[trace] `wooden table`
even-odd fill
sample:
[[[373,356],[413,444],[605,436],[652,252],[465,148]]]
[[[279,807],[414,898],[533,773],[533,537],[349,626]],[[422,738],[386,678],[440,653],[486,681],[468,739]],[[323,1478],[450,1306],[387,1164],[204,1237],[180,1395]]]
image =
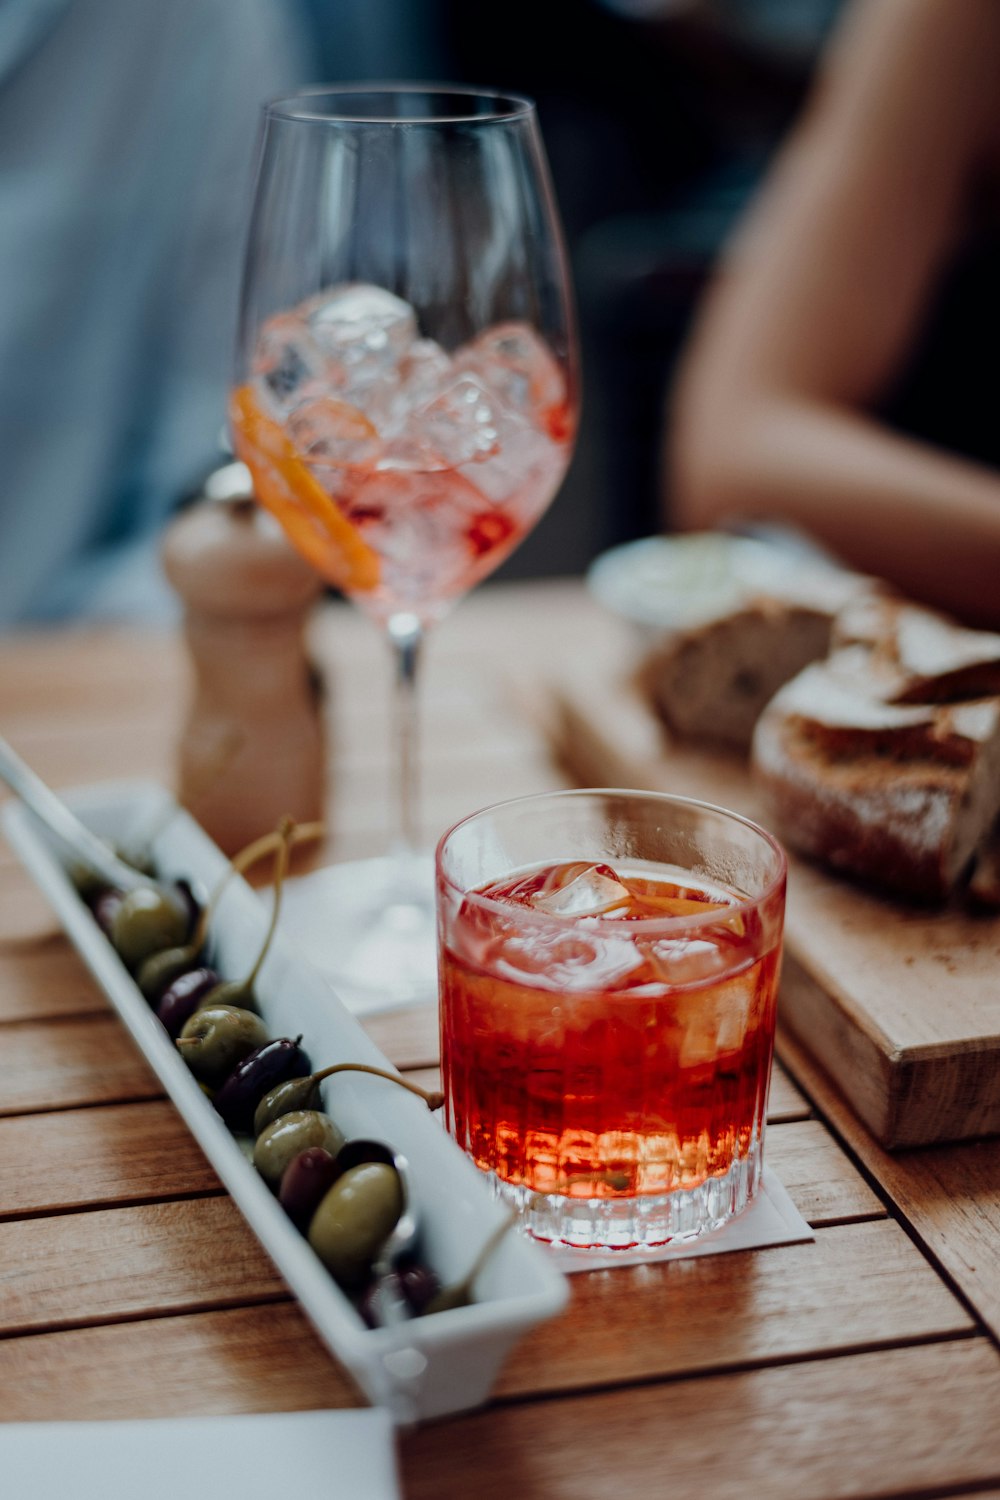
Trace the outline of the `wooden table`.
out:
[[[875,1145],[816,1067],[784,1041],[771,1099],[767,1156],[816,1233],[816,1242],[575,1276],[569,1310],[519,1344],[487,1409],[406,1434],[399,1449],[406,1500],[504,1496],[575,1500],[606,1496],[810,1497],[1000,1494],[1000,1142],[985,1142],[890,1157]],[[357,1394],[314,1335],[7,847],[0,848],[0,1417],[6,1420],[137,1417],[300,1409],[360,1404]],[[484,802],[562,783],[538,730],[519,705],[540,662],[550,671],[608,649],[605,623],[576,582],[485,587],[441,627],[428,655],[424,745],[427,835]],[[186,686],[186,663],[174,637],[130,630],[9,637],[0,643],[0,728],[29,761],[57,787],[136,773],[169,781]],[[317,625],[316,649],[330,680],[332,854],[341,858],[380,849],[386,832],[388,667],[372,628],[346,608],[333,607]],[[436,1022],[429,1010],[374,1017],[368,1029],[398,1066],[425,1075],[437,1067]]]

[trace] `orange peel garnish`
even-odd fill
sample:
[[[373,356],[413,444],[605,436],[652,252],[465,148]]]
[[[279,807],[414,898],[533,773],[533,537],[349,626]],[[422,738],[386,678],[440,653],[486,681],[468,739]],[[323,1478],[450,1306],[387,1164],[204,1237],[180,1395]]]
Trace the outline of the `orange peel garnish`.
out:
[[[295,547],[328,581],[348,592],[366,592],[378,586],[380,567],[378,555],[340,511],[302,459],[281,426],[262,411],[249,384],[233,389],[228,409],[236,454],[252,472],[256,497],[276,517]]]
[[[664,916],[678,916],[699,915],[719,911],[732,911],[733,907],[728,903],[719,903],[679,897],[659,896],[644,892],[635,897],[639,903],[660,909]]]

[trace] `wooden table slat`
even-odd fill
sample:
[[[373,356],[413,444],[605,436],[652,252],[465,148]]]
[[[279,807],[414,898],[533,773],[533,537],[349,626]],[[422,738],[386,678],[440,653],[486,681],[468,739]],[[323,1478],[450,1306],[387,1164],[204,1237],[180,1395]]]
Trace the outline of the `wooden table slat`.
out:
[[[883,1220],[824,1229],[813,1243],[697,1257],[643,1266],[574,1274],[571,1306],[560,1318],[535,1330],[516,1348],[501,1377],[498,1393],[521,1396],[634,1382],[686,1373],[967,1333],[974,1327],[965,1311],[934,1274],[896,1224]]]
[[[110,1012],[110,1004],[100,988],[91,977],[76,952],[62,936],[33,947],[24,946],[18,951],[0,947],[0,1024],[12,1021],[40,1021],[58,1017]]]
[[[847,1360],[827,1360],[700,1380],[642,1386],[566,1400],[503,1407],[410,1435],[403,1442],[403,1482],[407,1500],[440,1500],[441,1494],[499,1500],[528,1495],[553,1500],[616,1500],[625,1495],[711,1496],[713,1500],[742,1500],[759,1495],[774,1500],[846,1500],[850,1497],[914,1496],[953,1486],[997,1485],[1000,1480],[1000,1357],[993,1347],[979,1340],[861,1355]]]
[[[803,1217],[813,1226],[872,1217],[884,1217],[887,1211],[880,1199],[818,1121],[805,1120],[782,1123],[769,1123],[765,1141],[765,1161],[772,1167]]]
[[[157,1312],[239,1304],[287,1295],[283,1283],[260,1244],[227,1196],[86,1212],[0,1223],[0,1334],[101,1322]]]
[[[6,1026],[0,1034],[0,1117],[20,1112],[70,1108],[77,1105],[149,1098],[163,1094],[163,1088],[115,1015],[105,1014],[35,1024],[29,1023]]]
[[[282,1303],[165,1317],[0,1340],[0,1414],[4,1420],[126,1420],[141,1415],[171,1417],[358,1406],[365,1404],[344,1372],[332,1360],[295,1303]]]
[[[168,1100],[152,1100],[142,1103],[93,1107],[62,1113],[26,1115],[0,1119],[0,1219],[40,1213],[56,1213],[88,1206],[135,1202],[222,1191],[221,1184],[179,1114]]]
[[[837,1088],[789,1035],[783,1035],[780,1042],[785,1056],[859,1160],[873,1173],[917,1236],[969,1300],[994,1336],[1000,1339],[1000,1143],[995,1139],[919,1149],[895,1156],[876,1144]]]

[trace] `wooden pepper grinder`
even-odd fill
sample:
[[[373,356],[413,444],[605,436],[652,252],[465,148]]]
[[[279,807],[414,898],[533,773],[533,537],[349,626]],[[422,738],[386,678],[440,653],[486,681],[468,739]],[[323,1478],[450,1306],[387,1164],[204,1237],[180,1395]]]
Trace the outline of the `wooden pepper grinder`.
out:
[[[322,819],[325,796],[325,762],[320,683],[306,653],[304,634],[307,617],[323,587],[321,579],[292,549],[275,521],[249,497],[200,500],[168,526],[161,549],[165,572],[185,606],[185,633],[194,672],[194,696],[178,748],[178,797],[225,853],[232,854],[276,826],[284,814],[302,822]]]

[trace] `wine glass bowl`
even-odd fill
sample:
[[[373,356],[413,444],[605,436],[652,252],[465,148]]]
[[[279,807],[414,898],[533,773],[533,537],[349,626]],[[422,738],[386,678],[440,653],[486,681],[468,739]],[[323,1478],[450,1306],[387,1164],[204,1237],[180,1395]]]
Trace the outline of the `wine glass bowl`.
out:
[[[576,363],[565,261],[531,102],[503,96],[410,89],[381,93],[361,89],[303,94],[268,106],[243,298],[238,375],[230,410],[235,446],[254,474],[258,492],[314,566],[382,625],[402,611],[430,624],[510,553],[548,505],[568,466],[576,415]]]
[[[412,86],[360,86],[307,91],[266,105],[241,302],[236,374],[229,407],[234,448],[251,471],[258,500],[273,512],[298,550],[383,630],[395,654],[399,851],[412,853],[421,841],[416,807],[415,688],[423,633],[510,554],[555,496],[571,457],[579,399],[575,328],[566,258],[533,103],[526,98],[474,90]]]

